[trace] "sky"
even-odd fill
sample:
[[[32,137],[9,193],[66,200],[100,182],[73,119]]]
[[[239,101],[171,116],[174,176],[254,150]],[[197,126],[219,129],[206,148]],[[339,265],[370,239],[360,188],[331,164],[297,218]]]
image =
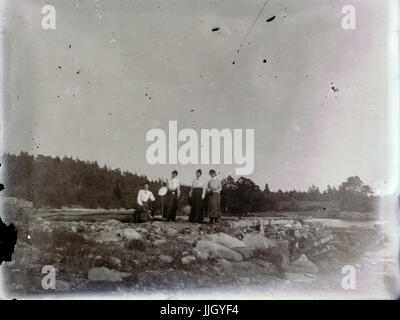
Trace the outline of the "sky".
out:
[[[388,124],[390,120],[387,86],[388,79],[387,42],[388,1],[294,0],[269,0],[249,34],[245,37],[265,1],[196,0],[112,0],[27,0],[23,1],[3,1],[2,26],[4,80],[2,140],[3,152],[69,156],[146,175],[150,178],[169,177],[171,170],[177,169],[183,183],[190,183],[197,169],[217,169],[221,177],[235,176],[235,165],[149,165],[146,161],[146,134],[152,128],[162,128],[167,132],[169,119],[177,121],[179,129],[250,128],[255,130],[255,169],[249,177],[262,187],[268,183],[271,190],[306,190],[312,183],[324,190],[328,184],[336,187],[350,176],[357,175],[378,193],[384,193],[385,187],[394,178],[388,169],[395,156],[390,150]],[[56,30],[43,30],[41,9],[47,3],[56,8]],[[356,30],[342,29],[342,6],[351,4],[356,8]]]

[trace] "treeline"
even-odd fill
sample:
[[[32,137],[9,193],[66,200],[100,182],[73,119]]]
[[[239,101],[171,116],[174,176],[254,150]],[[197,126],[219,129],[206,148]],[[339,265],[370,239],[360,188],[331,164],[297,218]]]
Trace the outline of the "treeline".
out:
[[[137,193],[146,181],[155,195],[163,184],[163,180],[149,180],[146,176],[134,174],[130,172],[98,165],[97,161],[84,161],[70,157],[54,157],[39,155],[35,157],[25,152],[16,155],[7,153],[2,156],[2,172],[6,187],[4,191],[7,196],[15,197],[32,201],[35,207],[43,207],[47,206],[57,208],[76,205],[88,208],[133,208],[136,202]],[[370,187],[364,184],[358,176],[350,177],[337,188],[328,186],[322,193],[317,187],[312,186],[306,191],[271,191],[267,183],[263,190],[250,179],[242,177],[236,180],[229,176],[222,180],[221,205],[224,212],[228,214],[242,214],[247,212],[276,211],[282,209],[282,201],[287,203],[285,210],[299,210],[299,201],[338,201],[341,210],[366,212],[371,210],[371,201],[373,193]],[[188,202],[189,186],[182,186],[181,204],[185,206]],[[156,197],[156,207],[160,208],[160,198]]]
[[[83,161],[69,157],[62,158],[39,155],[35,157],[22,151],[19,155],[8,154],[2,155],[2,168],[6,186],[5,195],[33,201],[34,207],[42,207],[47,206],[57,208],[64,206],[77,205],[88,208],[132,208],[136,201],[137,192],[145,182],[149,183],[151,190],[155,191],[159,189],[162,184],[161,180],[149,181],[146,176],[134,174],[127,171],[122,172],[118,169],[111,169],[106,166],[100,167],[96,161]]]
[[[313,185],[306,191],[295,191],[297,190],[285,191],[279,190],[275,192],[270,190],[267,183],[263,190],[250,179],[241,177],[235,181],[230,175],[222,181],[221,205],[226,213],[236,213],[241,214],[249,212],[255,212],[289,210],[295,211],[303,209],[299,203],[307,201],[312,204],[307,207],[310,209],[324,209],[328,202],[334,202],[338,204],[336,209],[346,211],[369,212],[373,211],[373,192],[371,188],[363,183],[361,179],[357,176],[350,177],[337,188],[328,185],[326,190],[321,192],[319,188]],[[336,206],[326,209],[328,210]]]

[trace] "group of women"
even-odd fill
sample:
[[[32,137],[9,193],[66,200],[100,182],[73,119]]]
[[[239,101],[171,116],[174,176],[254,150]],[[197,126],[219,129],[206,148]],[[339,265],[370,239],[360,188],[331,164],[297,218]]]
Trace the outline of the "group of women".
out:
[[[203,222],[205,215],[210,219],[210,223],[216,222],[221,215],[220,199],[220,193],[222,188],[221,181],[217,177],[215,170],[209,170],[210,179],[206,184],[202,179],[202,173],[201,169],[196,171],[196,178],[193,180],[189,194],[189,200],[191,207],[189,218],[189,222],[199,223]]]
[[[191,209],[189,217],[189,221],[195,223],[202,223],[205,217],[208,217],[210,223],[217,222],[221,214],[220,199],[220,194],[222,187],[221,182],[217,177],[215,170],[209,170],[210,178],[207,183],[203,182],[201,169],[196,171],[196,178],[193,180],[189,194],[189,202]],[[166,189],[167,187],[166,200],[166,211],[163,210],[163,219],[167,221],[175,221],[177,212],[179,210],[180,184],[178,177],[178,173],[175,169],[171,174],[171,178],[167,180]],[[142,190],[139,191],[137,198],[138,210],[135,210],[134,217],[134,222],[143,222],[150,220],[150,215],[154,217],[154,211],[152,207],[152,203],[155,199],[153,193],[149,190],[149,186],[146,182]]]

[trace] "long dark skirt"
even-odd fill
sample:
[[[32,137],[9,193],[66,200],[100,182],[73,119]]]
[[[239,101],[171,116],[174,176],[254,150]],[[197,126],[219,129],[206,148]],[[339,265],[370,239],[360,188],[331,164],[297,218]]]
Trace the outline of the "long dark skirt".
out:
[[[210,218],[219,218],[221,215],[220,199],[220,195],[221,194],[212,192],[208,196],[207,210],[209,219]]]
[[[203,189],[201,188],[194,188],[192,192],[192,195],[190,201],[191,209],[189,217],[189,221],[192,222],[196,223],[200,223],[203,221],[203,217],[202,213],[203,205],[202,197]]]
[[[167,196],[167,207],[165,219],[166,217],[166,219],[175,221],[177,212],[179,209],[179,204],[178,200],[177,193],[176,191],[168,191]]]
[[[137,205],[137,207],[134,213],[133,212],[132,222],[136,223],[139,222],[145,222],[151,220],[151,218],[154,218],[154,213],[151,202],[149,201],[142,203],[142,206]]]

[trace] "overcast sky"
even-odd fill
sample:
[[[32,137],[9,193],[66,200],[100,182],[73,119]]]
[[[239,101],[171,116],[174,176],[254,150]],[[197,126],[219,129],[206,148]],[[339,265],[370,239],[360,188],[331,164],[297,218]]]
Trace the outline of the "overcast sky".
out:
[[[8,1],[3,16],[7,92],[5,97],[3,147],[6,152],[18,153],[22,150],[37,154],[79,157],[84,160],[97,160],[99,164],[147,175],[152,178],[169,176],[171,169],[178,168],[182,182],[190,182],[197,168],[207,170],[213,166],[189,165],[185,166],[147,165],[145,154],[149,143],[145,141],[147,130],[158,127],[167,130],[169,120],[177,120],[179,129],[192,128],[198,131],[202,128],[255,128],[255,171],[250,177],[263,188],[268,182],[271,189],[305,189],[312,184],[325,188],[327,184],[336,186],[353,174],[379,191],[391,177],[385,170],[390,159],[385,128],[389,117],[387,109],[387,63],[386,58],[387,12],[386,1],[314,0],[300,1],[270,0],[245,42],[238,57],[236,51],[265,0],[240,1],[236,0],[140,0],[68,0]],[[341,7],[347,3],[356,7],[356,30],[343,30],[341,26]],[[41,7],[50,3],[56,7],[56,30],[41,29]],[[216,166],[222,177],[233,174],[235,165]],[[271,16],[277,16],[272,22],[265,22]],[[219,31],[211,32],[217,26]]]

